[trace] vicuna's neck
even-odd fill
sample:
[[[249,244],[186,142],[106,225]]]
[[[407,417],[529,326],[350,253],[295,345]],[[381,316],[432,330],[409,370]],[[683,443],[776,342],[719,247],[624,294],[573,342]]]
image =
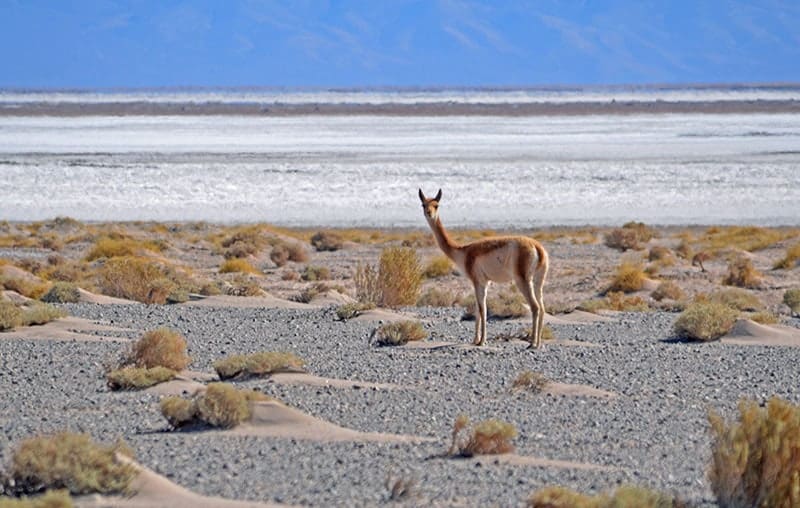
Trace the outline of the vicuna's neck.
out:
[[[428,219],[428,223],[432,230],[437,244],[446,256],[455,261],[455,256],[459,246],[449,235],[442,224],[440,218],[438,217],[435,219]]]

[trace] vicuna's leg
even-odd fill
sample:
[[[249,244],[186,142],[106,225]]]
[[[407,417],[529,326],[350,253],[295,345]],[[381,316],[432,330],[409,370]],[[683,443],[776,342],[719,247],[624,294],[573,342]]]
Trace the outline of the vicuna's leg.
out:
[[[479,346],[484,344],[486,339],[486,331],[487,309],[486,301],[488,285],[485,283],[474,282],[475,293],[477,306],[476,313],[476,326],[474,344]]]
[[[515,280],[516,285],[526,300],[531,310],[532,316],[532,325],[531,334],[529,337],[530,347],[538,347],[538,338],[540,334],[540,321],[539,317],[541,313],[540,309],[540,305],[535,295],[532,285],[532,281],[526,277],[518,276]]]
[[[546,312],[543,297],[543,289],[548,269],[546,262],[543,266],[535,270],[533,280],[533,288],[534,296],[537,301],[539,309],[538,320],[538,335],[536,339],[536,346],[537,348],[541,346],[541,340],[544,327],[544,317]]]

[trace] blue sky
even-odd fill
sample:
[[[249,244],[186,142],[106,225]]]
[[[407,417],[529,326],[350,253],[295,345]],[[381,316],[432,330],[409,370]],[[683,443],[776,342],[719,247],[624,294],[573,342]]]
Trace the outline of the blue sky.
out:
[[[66,88],[192,86],[356,87],[361,86],[517,86],[668,83],[800,82],[800,0],[660,0],[572,0],[382,0],[191,0],[0,0],[0,87]]]

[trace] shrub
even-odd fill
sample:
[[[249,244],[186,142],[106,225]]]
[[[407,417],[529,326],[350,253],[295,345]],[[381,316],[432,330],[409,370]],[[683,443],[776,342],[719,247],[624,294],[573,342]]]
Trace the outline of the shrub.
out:
[[[289,251],[288,247],[284,244],[278,244],[272,247],[270,254],[270,258],[276,266],[281,267],[285,265],[289,260]]]
[[[304,247],[300,244],[296,242],[289,242],[286,244],[290,261],[301,263],[308,261],[309,257],[308,253]]]
[[[241,258],[257,254],[268,244],[259,226],[250,226],[240,229],[222,240],[221,245],[224,249],[223,255],[226,259],[237,258]]]
[[[73,504],[71,499],[67,490],[48,490],[42,494],[30,497],[24,496],[17,498],[0,497],[0,508],[72,508]]]
[[[159,406],[163,415],[174,428],[200,423],[216,427],[230,428],[250,419],[252,415],[251,406],[253,402],[272,400],[267,395],[251,390],[239,390],[227,383],[210,383],[204,392],[190,400],[174,397],[163,398]]]
[[[712,490],[721,506],[800,506],[800,407],[778,398],[771,398],[764,409],[757,402],[742,400],[739,404],[739,422],[727,424],[720,415],[712,411],[708,414],[712,436],[712,456],[709,478]]]
[[[600,310],[609,310],[627,312],[641,312],[648,311],[650,308],[646,301],[641,297],[637,295],[626,295],[621,292],[608,292],[604,298],[597,298],[585,301],[578,305],[577,309],[587,312],[595,313]]]
[[[522,372],[516,377],[512,383],[512,390],[527,391],[537,393],[541,392],[549,382],[545,376],[541,373],[528,370]]]
[[[376,305],[380,303],[381,293],[378,272],[371,264],[362,264],[359,262],[356,267],[356,272],[354,277],[354,281],[356,290],[356,298],[359,302],[370,303]]]
[[[128,492],[131,480],[139,473],[133,466],[122,462],[117,458],[117,454],[133,457],[130,449],[121,441],[113,446],[107,447],[93,443],[88,435],[63,432],[50,436],[41,436],[23,440],[13,455],[9,475],[19,490],[26,493],[38,492],[44,489],[66,489],[75,496],[93,493],[113,494]]]
[[[800,242],[787,248],[785,256],[774,265],[772,269],[790,269],[796,266],[800,260]]]
[[[22,278],[6,277],[0,276],[0,286],[1,286],[8,290],[14,291],[28,298],[39,299],[48,289],[48,285],[44,283],[38,282],[32,279]]]
[[[761,284],[761,274],[755,268],[751,260],[744,256],[741,256],[729,262],[727,276],[723,279],[723,284],[740,287],[749,288],[758,288]]]
[[[765,311],[751,313],[747,317],[754,322],[766,325],[777,324],[779,321],[779,317],[775,314],[771,312]]]
[[[445,276],[451,274],[453,271],[453,263],[447,256],[442,255],[434,258],[426,265],[423,271],[423,276],[427,278],[436,278]]]
[[[703,341],[710,341],[718,339],[729,332],[734,325],[739,313],[727,306],[719,303],[698,301],[689,304],[679,316],[674,325],[675,332],[681,337]]]
[[[648,260],[651,262],[658,261],[666,261],[672,259],[671,249],[663,246],[655,246],[650,249],[648,256]]]
[[[226,294],[231,296],[248,297],[260,296],[264,294],[264,292],[256,282],[250,279],[244,277],[240,277],[231,281],[231,286],[226,289]]]
[[[264,376],[277,372],[303,370],[306,361],[289,352],[260,352],[247,355],[234,355],[222,360],[214,362],[213,366],[221,380],[237,377]]]
[[[301,278],[306,281],[313,281],[328,280],[331,278],[331,274],[330,269],[326,267],[321,267],[319,266],[307,265],[301,275]]]
[[[527,501],[527,508],[681,508],[688,505],[669,495],[641,487],[629,486],[621,486],[611,495],[603,493],[590,496],[576,492],[564,487],[556,486],[549,486],[535,492]]]
[[[794,288],[786,291],[783,296],[783,301],[786,305],[790,307],[792,314],[800,314],[800,288]]]
[[[639,250],[641,247],[641,243],[645,243],[656,236],[655,231],[644,224],[640,222],[628,222],[620,228],[616,228],[605,235],[604,240],[605,245],[622,251],[631,250]]]
[[[310,240],[311,245],[318,251],[335,251],[341,249],[343,246],[343,237],[337,233],[326,231],[320,231],[313,235]]]
[[[698,297],[697,300],[704,300],[725,305],[733,309],[741,311],[761,311],[764,307],[763,303],[754,295],[743,289],[735,288],[727,288],[714,291],[710,294]]]
[[[53,284],[47,292],[41,297],[41,301],[49,303],[77,303],[80,298],[80,293],[78,287],[73,283],[60,281]]]
[[[0,301],[0,331],[6,331],[22,325],[21,317],[22,319],[22,312],[20,308],[12,302],[3,300],[4,301]]]
[[[448,289],[441,289],[434,287],[429,289],[420,296],[416,303],[417,306],[444,307],[451,307],[457,305],[459,302],[459,297],[452,291]]]
[[[134,344],[127,360],[127,364],[145,368],[164,367],[176,371],[180,371],[187,367],[191,359],[186,355],[186,340],[179,332],[165,327],[161,327],[147,332]]]
[[[25,307],[22,308],[21,323],[23,326],[42,325],[63,317],[67,316],[66,311],[57,308],[45,303],[40,303]]]
[[[718,227],[713,227],[708,229],[705,234],[703,241],[707,248],[712,250],[717,251],[727,248],[735,248],[750,252],[767,248],[786,238],[787,234],[775,229],[750,226],[733,226],[724,228]]]
[[[628,293],[641,290],[646,279],[645,274],[641,265],[628,262],[623,262],[617,268],[614,276],[606,292],[623,292]]]
[[[675,251],[676,255],[683,259],[687,260],[691,259],[694,255],[694,251],[690,243],[685,239],[676,247]]]
[[[666,299],[673,300],[680,300],[684,298],[685,294],[678,284],[673,281],[662,281],[659,285],[651,294],[651,296],[654,300],[659,301]]]
[[[422,281],[422,275],[415,249],[408,247],[390,247],[383,249],[380,257],[378,277],[381,296],[381,305],[389,307],[394,307],[408,305],[412,305],[417,301]]]
[[[111,390],[141,390],[173,379],[177,374],[174,370],[159,366],[151,368],[144,368],[130,366],[112,371],[106,374],[106,378],[107,384]]]
[[[125,237],[104,237],[97,240],[85,259],[88,261],[93,261],[97,259],[118,257],[135,256],[144,251],[162,252],[165,246],[156,242],[146,241],[141,241]]]
[[[261,272],[245,259],[239,258],[229,258],[223,262],[219,269],[219,273],[241,273],[260,274]]]
[[[428,335],[419,321],[409,320],[405,320],[381,325],[376,331],[377,338],[376,343],[381,346],[392,346],[403,345],[411,341],[417,341],[425,339]]]
[[[342,321],[356,317],[365,311],[375,308],[374,303],[368,303],[356,302],[342,305],[338,307],[336,312],[338,319]]]
[[[515,289],[507,289],[494,293],[490,293],[486,300],[487,312],[487,317],[499,319],[513,319],[526,316],[529,311],[525,298]],[[463,319],[469,320],[474,319],[477,311],[477,302],[472,297],[466,307],[466,314]]]
[[[510,440],[518,435],[516,429],[512,424],[496,419],[489,419],[481,422],[476,425],[470,426],[469,418],[464,415],[459,415],[454,425],[450,455],[459,455],[465,457],[471,457],[475,455],[489,455],[509,453],[514,451],[514,447]],[[466,438],[460,438],[462,433],[466,434]]]
[[[168,271],[158,263],[135,257],[117,257],[107,260],[98,273],[98,285],[101,291],[106,295],[133,300],[150,304],[162,304],[166,302],[166,298],[177,285],[169,279]]]
[[[173,428],[178,428],[196,423],[197,419],[197,408],[195,399],[186,399],[174,396],[162,398],[159,405],[162,414]]]

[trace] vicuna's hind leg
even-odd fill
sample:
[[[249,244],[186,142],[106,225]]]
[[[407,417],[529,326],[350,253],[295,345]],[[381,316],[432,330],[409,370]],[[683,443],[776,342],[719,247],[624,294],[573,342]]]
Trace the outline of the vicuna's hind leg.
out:
[[[536,297],[530,280],[522,277],[516,277],[515,280],[516,285],[526,300],[531,310],[532,316],[532,327],[530,337],[529,336],[530,347],[539,347],[539,339],[541,332],[541,321],[540,317],[542,313],[540,305]]]
[[[485,344],[487,332],[487,306],[486,302],[487,296],[488,284],[476,282],[474,283],[476,302],[476,323],[475,336],[473,344],[480,346]]]
[[[538,322],[538,328],[539,334],[536,341],[536,348],[540,347],[544,328],[544,317],[546,312],[543,297],[543,288],[547,274],[548,268],[547,261],[546,263],[535,270],[532,283],[533,287],[534,296],[537,301],[539,309]]]

